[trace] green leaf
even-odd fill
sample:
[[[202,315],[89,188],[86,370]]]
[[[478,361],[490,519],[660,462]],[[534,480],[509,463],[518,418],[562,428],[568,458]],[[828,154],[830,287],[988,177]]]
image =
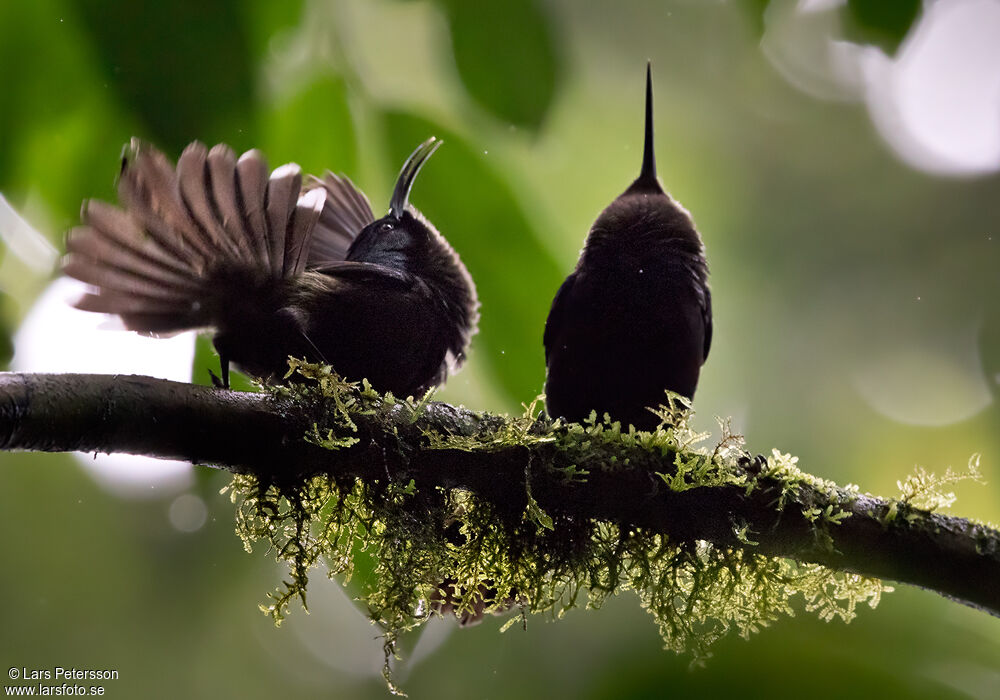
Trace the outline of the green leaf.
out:
[[[0,3],[0,83],[4,87],[0,120],[0,189],[15,207],[22,205],[29,191],[40,196],[53,215],[46,230],[54,244],[62,237],[62,230],[78,222],[81,198],[90,195],[112,200],[120,150],[131,131],[116,102],[110,98],[100,70],[94,63],[88,35],[74,22],[73,13],[57,1]]]
[[[405,112],[389,112],[385,117],[389,152],[394,168],[398,168],[416,145],[432,135],[443,138],[444,144],[420,173],[411,199],[456,249],[474,279],[481,304],[480,332],[472,340],[472,354],[484,360],[514,405],[540,392],[544,379],[542,331],[551,301],[565,274],[540,242],[541,232],[537,231],[502,175],[469,142],[439,124]],[[376,211],[385,203],[374,202]]]
[[[554,531],[554,524],[551,517],[540,507],[535,499],[528,493],[527,513],[531,520],[541,529],[545,529]]]
[[[753,36],[758,40],[762,38],[765,30],[765,19],[766,13],[770,4],[770,0],[740,0],[739,4],[748,18]]]
[[[245,133],[250,126],[254,81],[251,49],[240,0],[172,0],[168,2],[135,2],[131,0],[81,0],[76,6],[83,25],[93,37],[93,45],[107,81],[145,125],[152,140],[177,154],[192,139],[230,141],[235,133]]]
[[[300,91],[288,97],[262,115],[262,140],[259,146],[265,153],[273,167],[279,163],[294,161],[301,165],[304,172],[320,176],[327,170],[354,175],[357,169],[357,152],[355,135],[344,82],[335,76],[323,76]]]
[[[475,3],[464,0],[440,0],[448,17],[452,44],[459,76],[467,91],[477,103],[499,119],[521,127],[538,130],[553,101],[562,72],[561,59],[551,21],[541,3],[536,0],[481,0]]]
[[[843,11],[845,37],[855,42],[872,44],[880,47],[890,55],[894,55],[919,15],[921,8],[921,0],[849,0]]]

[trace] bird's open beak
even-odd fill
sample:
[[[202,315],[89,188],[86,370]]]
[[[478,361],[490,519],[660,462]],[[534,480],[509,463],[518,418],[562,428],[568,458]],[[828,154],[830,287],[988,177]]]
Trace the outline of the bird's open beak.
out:
[[[400,219],[407,205],[409,194],[416,176],[423,164],[435,151],[441,145],[442,141],[434,136],[419,145],[409,157],[403,166],[398,177],[390,204],[390,213],[396,220]]]

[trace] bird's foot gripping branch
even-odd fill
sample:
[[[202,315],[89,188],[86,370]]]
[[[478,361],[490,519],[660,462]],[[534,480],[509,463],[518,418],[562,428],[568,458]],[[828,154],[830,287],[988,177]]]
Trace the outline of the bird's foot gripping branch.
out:
[[[885,502],[801,473],[787,454],[749,460],[741,439],[726,428],[714,449],[702,448],[708,436],[692,433],[685,412],[672,405],[661,410],[662,426],[654,432],[622,432],[617,424],[592,419],[582,426],[539,419],[533,403],[523,416],[510,419],[472,414],[442,404],[396,400],[344,382],[319,365],[295,364],[295,371],[313,380],[294,389],[308,403],[325,406],[307,439],[332,451],[331,470],[290,479],[237,474],[229,490],[237,508],[237,530],[248,550],[262,539],[289,565],[291,576],[262,609],[280,624],[295,597],[305,604],[308,572],[322,559],[332,575],[352,581],[351,588],[385,633],[387,666],[397,637],[444,609],[467,621],[491,613],[512,615],[505,628],[533,613],[557,618],[573,607],[599,607],[611,595],[631,589],[657,622],[666,648],[705,660],[713,643],[733,629],[744,638],[793,610],[795,599],[824,619],[852,620],[858,603],[875,607],[887,586],[869,573],[890,574],[905,569],[887,549],[882,565],[868,566],[851,552],[867,548],[850,533],[850,521],[888,542],[934,517],[927,510],[944,504],[940,479],[908,480],[903,500]],[[997,565],[996,532],[980,528],[984,543],[989,542],[993,571]]]

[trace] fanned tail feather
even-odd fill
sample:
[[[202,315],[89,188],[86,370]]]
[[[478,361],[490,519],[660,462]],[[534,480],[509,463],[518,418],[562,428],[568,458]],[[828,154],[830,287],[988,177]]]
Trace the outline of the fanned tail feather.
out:
[[[212,181],[208,165],[208,150],[203,144],[196,142],[186,147],[177,163],[177,176],[180,189],[181,200],[198,234],[217,260],[227,258],[237,261],[241,260],[239,249],[231,245],[223,228],[213,196]]]
[[[300,274],[305,269],[312,236],[325,204],[326,196],[324,190],[310,190],[299,198],[293,213],[293,219],[290,227],[291,235],[286,241],[284,268],[285,276],[292,276]]]
[[[345,260],[351,245],[359,233],[375,219],[368,199],[347,177],[328,172],[323,179],[312,178],[308,186],[314,191],[321,190],[326,192],[326,204],[320,214],[309,252],[308,263],[309,268],[319,268]]]
[[[276,278],[282,277],[284,270],[284,261],[286,246],[286,236],[301,186],[301,171],[296,164],[286,164],[278,168],[272,173],[267,186],[267,200],[266,217],[268,228],[269,251],[272,275]]]
[[[236,166],[237,180],[241,207],[253,246],[255,260],[260,260],[266,269],[271,269],[266,212],[267,202],[268,168],[266,160],[260,151],[253,149],[243,154],[239,159]]]
[[[212,259],[214,250],[203,239],[189,216],[181,200],[176,172],[166,157],[159,151],[133,138],[123,157],[122,169],[118,186],[119,198],[128,213],[135,221],[140,229],[162,249],[174,258],[201,273]]]

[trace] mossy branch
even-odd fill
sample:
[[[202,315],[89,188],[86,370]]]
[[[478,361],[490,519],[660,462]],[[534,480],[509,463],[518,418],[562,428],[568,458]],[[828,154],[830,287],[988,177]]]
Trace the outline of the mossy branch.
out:
[[[436,488],[465,490],[490,503],[501,517],[517,518],[534,513],[539,528],[552,527],[552,518],[595,520],[614,524],[623,533],[639,530],[667,536],[672,543],[706,542],[727,550],[784,558],[921,587],[1000,616],[1000,532],[986,525],[917,508],[912,493],[899,501],[870,496],[799,473],[790,459],[777,453],[769,460],[734,458],[724,470],[717,454],[694,458],[669,434],[624,433],[611,426],[562,426],[544,421],[483,414],[442,403],[398,401],[355,388],[331,392],[308,388],[252,394],[221,390],[137,376],[15,374],[0,373],[0,450],[120,452],[191,461],[257,477],[264,485],[301,484],[318,475],[400,487],[403,493]]]

